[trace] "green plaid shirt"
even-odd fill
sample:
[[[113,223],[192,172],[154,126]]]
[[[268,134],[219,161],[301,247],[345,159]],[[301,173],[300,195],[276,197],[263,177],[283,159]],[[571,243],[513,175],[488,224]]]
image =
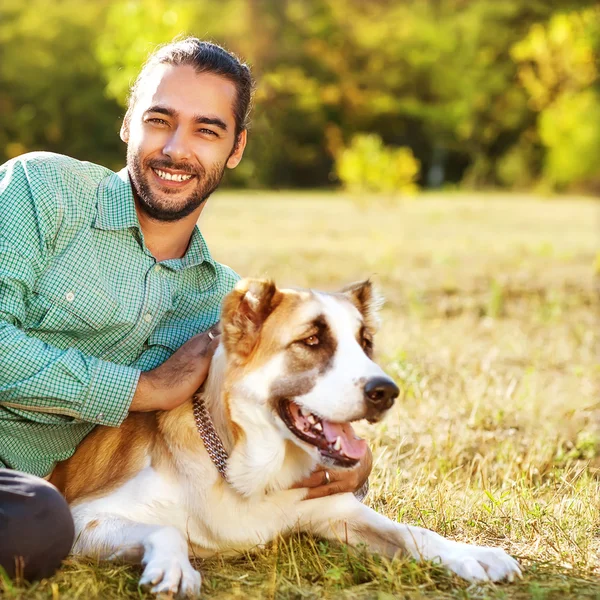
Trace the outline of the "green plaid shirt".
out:
[[[14,159],[0,167],[0,465],[43,476],[49,473],[56,462],[67,458],[96,424],[119,426],[126,416],[141,371],[150,370],[164,361],[190,337],[218,322],[222,297],[232,289],[239,277],[229,268],[213,260],[197,227],[194,231],[185,257],[158,263],[144,244],[126,168],[118,173],[93,164],[50,153],[33,153]]]

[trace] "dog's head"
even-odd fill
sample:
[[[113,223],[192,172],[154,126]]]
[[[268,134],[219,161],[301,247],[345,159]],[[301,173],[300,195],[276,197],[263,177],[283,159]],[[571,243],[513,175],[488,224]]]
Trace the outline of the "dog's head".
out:
[[[357,463],[366,451],[366,442],[356,436],[350,423],[365,418],[371,422],[378,421],[389,410],[398,394],[397,385],[372,361],[373,337],[378,324],[377,315],[379,301],[369,281],[355,284],[333,295],[309,290],[278,289],[272,281],[246,279],[239,282],[224,301],[221,320],[223,343],[227,357],[228,408],[232,421],[243,431],[258,427],[276,428],[281,437],[290,441],[323,464],[350,467]]]

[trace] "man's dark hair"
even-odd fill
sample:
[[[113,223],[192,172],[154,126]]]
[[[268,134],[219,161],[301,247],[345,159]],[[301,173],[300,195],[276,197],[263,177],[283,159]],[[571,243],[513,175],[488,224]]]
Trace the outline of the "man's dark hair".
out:
[[[125,121],[129,120],[131,113],[139,95],[139,91],[144,80],[157,65],[164,64],[179,66],[192,66],[197,73],[210,73],[224,77],[233,83],[236,88],[236,98],[233,109],[236,127],[235,133],[236,141],[241,132],[249,127],[249,117],[251,109],[254,84],[249,67],[243,63],[233,54],[216,44],[191,37],[172,42],[160,47],[149,56],[131,89]]]

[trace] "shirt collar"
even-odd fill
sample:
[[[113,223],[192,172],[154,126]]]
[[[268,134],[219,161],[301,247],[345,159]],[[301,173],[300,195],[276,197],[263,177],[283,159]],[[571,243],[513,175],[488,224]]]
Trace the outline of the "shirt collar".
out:
[[[193,230],[189,246],[187,252],[181,260],[182,266],[185,268],[198,265],[204,262],[206,262],[215,268],[215,262],[209,251],[206,243],[197,225],[196,225]]]
[[[116,230],[134,227],[140,228],[135,208],[132,188],[126,166],[121,171],[109,175],[100,182],[97,192],[97,212],[94,227],[105,230]]]
[[[119,230],[134,227],[141,231],[135,207],[132,187],[129,177],[127,167],[106,177],[100,182],[97,192],[97,212],[94,227],[104,230]],[[209,251],[206,243],[197,225],[193,229],[188,249],[183,258],[164,261],[164,265],[175,269],[193,267],[205,262],[209,263],[216,271],[216,264]]]

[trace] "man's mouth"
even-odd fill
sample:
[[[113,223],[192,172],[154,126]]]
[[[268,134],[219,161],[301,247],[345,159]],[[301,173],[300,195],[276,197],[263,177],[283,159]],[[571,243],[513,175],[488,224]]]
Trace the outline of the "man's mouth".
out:
[[[302,408],[293,401],[285,399],[279,401],[278,410],[280,416],[287,427],[295,436],[307,443],[316,447],[323,456],[332,460],[341,466],[348,467],[355,466],[364,455],[367,449],[367,443],[355,434],[350,422],[338,423],[326,420]]]
[[[193,178],[196,177],[192,174],[179,172],[179,173],[167,171],[162,169],[152,168],[152,170],[155,175],[160,181],[163,184],[171,186],[175,185],[179,186],[185,184]]]

